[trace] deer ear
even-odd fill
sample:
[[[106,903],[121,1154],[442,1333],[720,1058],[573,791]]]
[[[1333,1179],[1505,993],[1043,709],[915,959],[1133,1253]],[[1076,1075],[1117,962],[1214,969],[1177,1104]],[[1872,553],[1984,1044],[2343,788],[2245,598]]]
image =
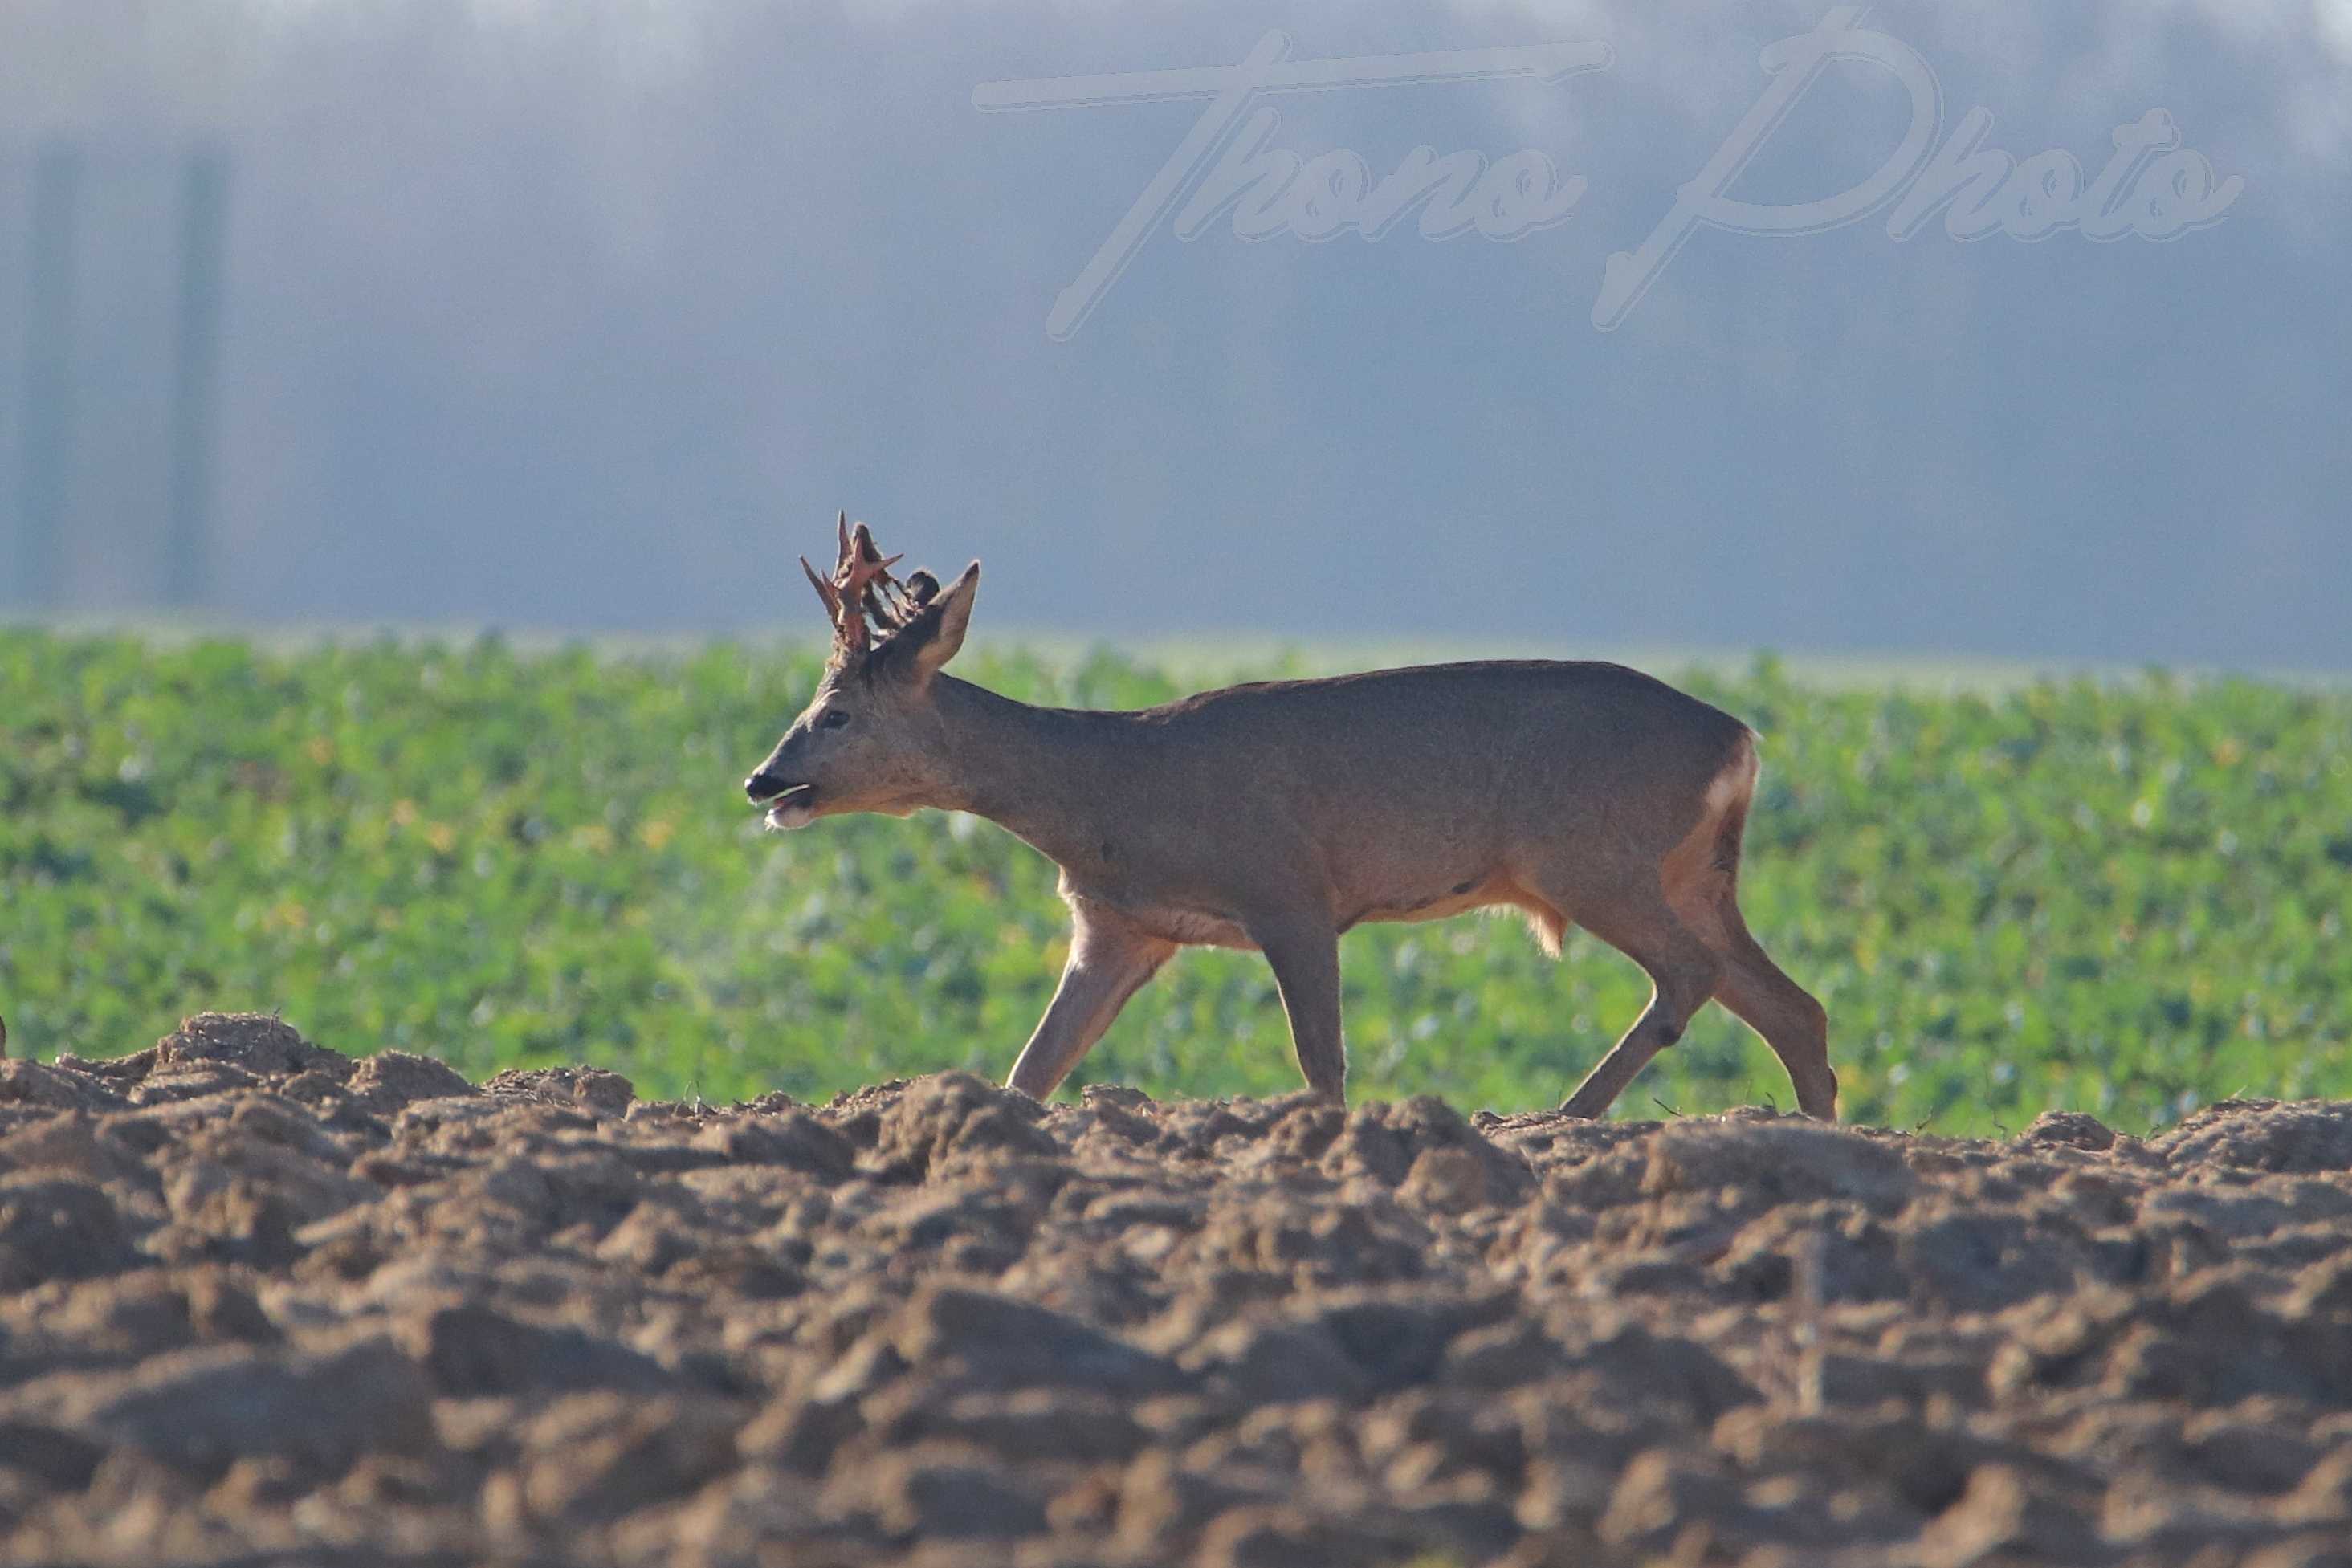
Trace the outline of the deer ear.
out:
[[[960,650],[967,632],[981,571],[981,562],[974,560],[954,583],[940,592],[892,643],[908,639],[912,674],[919,684],[927,683]]]

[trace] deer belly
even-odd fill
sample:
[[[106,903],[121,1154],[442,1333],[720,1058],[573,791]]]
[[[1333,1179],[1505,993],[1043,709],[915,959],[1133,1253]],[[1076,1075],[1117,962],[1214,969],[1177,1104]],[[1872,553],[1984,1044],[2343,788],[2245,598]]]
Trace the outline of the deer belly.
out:
[[[1507,878],[1496,876],[1471,876],[1433,888],[1403,894],[1392,890],[1362,898],[1341,925],[1343,930],[1362,923],[1415,922],[1440,919],[1494,904],[1517,902]]]
[[[1256,946],[1236,919],[1213,909],[1169,903],[1150,895],[1138,896],[1134,889],[1107,886],[1093,878],[1082,883],[1066,869],[1059,882],[1064,898],[1100,905],[1115,912],[1149,935],[1181,945],[1215,946],[1254,950]]]
[[[1129,912],[1145,930],[1168,940],[1190,946],[1204,946],[1255,951],[1256,945],[1239,924],[1230,918],[1206,911],[1163,907]]]

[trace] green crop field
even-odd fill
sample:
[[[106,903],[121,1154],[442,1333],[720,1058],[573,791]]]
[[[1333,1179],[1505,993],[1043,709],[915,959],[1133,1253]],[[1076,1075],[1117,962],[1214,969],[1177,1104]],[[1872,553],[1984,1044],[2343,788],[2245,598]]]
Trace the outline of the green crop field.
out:
[[[799,1096],[952,1066],[1002,1076],[1051,993],[1066,928],[1050,864],[990,825],[957,816],[833,820],[794,835],[763,834],[737,791],[813,685],[814,658],[727,646],[675,653],[381,644],[290,650],[0,631],[0,1005],[18,1051],[106,1055],[142,1047],[197,1008],[280,1009],[314,1039],[356,1054],[388,1046],[435,1053],[472,1072],[572,1060],[622,1070],[646,1093],[729,1099],[778,1087]],[[2224,1095],[2352,1095],[2352,695],[2155,675],[1958,695],[1809,686],[1764,660],[1745,674],[1685,680],[1764,731],[1766,764],[1743,880],[1750,923],[1785,967],[1827,1003],[1849,1117],[1958,1133],[2015,1127],[2046,1107],[2085,1109],[2137,1133]],[[1646,980],[1590,937],[1548,962],[1515,919],[1363,928],[1342,945],[1355,1094],[1436,1092],[1463,1105],[1519,1109],[1556,1102],[1641,1008]],[[1269,974],[1254,956],[1192,952],[1139,997],[1078,1075],[1169,1094],[1284,1092],[1298,1083]],[[1789,1101],[1778,1062],[1728,1016],[1711,1009],[1621,1102],[1621,1114]],[[1054,659],[970,655],[963,674],[1032,701],[1126,707],[1179,694],[1168,675],[1108,653]]]

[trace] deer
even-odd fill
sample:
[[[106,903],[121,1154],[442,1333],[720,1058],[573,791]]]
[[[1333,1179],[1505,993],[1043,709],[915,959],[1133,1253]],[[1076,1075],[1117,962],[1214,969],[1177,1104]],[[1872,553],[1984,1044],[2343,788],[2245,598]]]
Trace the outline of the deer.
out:
[[[966,811],[995,823],[1055,862],[1072,923],[1066,963],[1045,1013],[1013,1065],[1007,1086],[1045,1101],[1103,1036],[1128,1000],[1185,946],[1261,952],[1271,967],[1300,1073],[1314,1098],[1346,1103],[1339,939],[1355,925],[1516,908],[1551,957],[1576,926],[1624,953],[1652,981],[1651,999],[1559,1110],[1568,1117],[1599,1118],[1708,1001],[1718,1002],[1760,1036],[1786,1069],[1802,1114],[1834,1121],[1839,1083],[1829,1060],[1825,1009],[1777,966],[1748,929],[1736,897],[1743,837],[1759,772],[1758,736],[1739,719],[1652,676],[1612,663],[1496,659],[1232,685],[1139,711],[1094,711],[1029,706],[944,672],[966,640],[981,575],[977,559],[947,587],[924,570],[898,580],[866,523],[836,517],[836,564],[829,576],[801,561],[832,622],[833,645],[813,698],[743,787],[769,830],[793,831],[845,812]]]

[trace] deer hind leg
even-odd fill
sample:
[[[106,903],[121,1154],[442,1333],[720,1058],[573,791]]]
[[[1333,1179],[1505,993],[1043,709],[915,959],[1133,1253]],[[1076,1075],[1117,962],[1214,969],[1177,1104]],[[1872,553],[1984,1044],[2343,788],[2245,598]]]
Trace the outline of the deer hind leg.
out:
[[[1763,1038],[1790,1074],[1801,1112],[1819,1121],[1837,1120],[1838,1080],[1829,1061],[1826,1013],[1821,1003],[1781,971],[1748,931],[1728,888],[1722,894],[1718,917],[1727,936],[1727,969],[1716,998]]]
[[[1734,763],[1713,810],[1667,859],[1662,875],[1668,900],[1684,924],[1724,960],[1715,998],[1761,1037],[1788,1071],[1801,1112],[1820,1121],[1836,1120],[1837,1080],[1828,1060],[1826,1013],[1819,1002],[1781,971],[1748,931],[1737,901],[1737,875],[1746,816],[1755,777],[1752,751]]]
[[[1599,906],[1569,904],[1574,920],[1633,959],[1651,977],[1653,998],[1632,1027],[1560,1108],[1568,1115],[1589,1118],[1601,1117],[1653,1058],[1680,1039],[1692,1015],[1716,994],[1726,968],[1725,959],[1685,924],[1659,891],[1629,903],[1612,897]]]
[[[1052,1092],[1099,1040],[1128,1000],[1176,952],[1176,945],[1146,934],[1117,916],[1079,904],[1075,909],[1072,946],[1061,980],[1045,1014],[1014,1064],[1007,1085],[1043,1101]]]

